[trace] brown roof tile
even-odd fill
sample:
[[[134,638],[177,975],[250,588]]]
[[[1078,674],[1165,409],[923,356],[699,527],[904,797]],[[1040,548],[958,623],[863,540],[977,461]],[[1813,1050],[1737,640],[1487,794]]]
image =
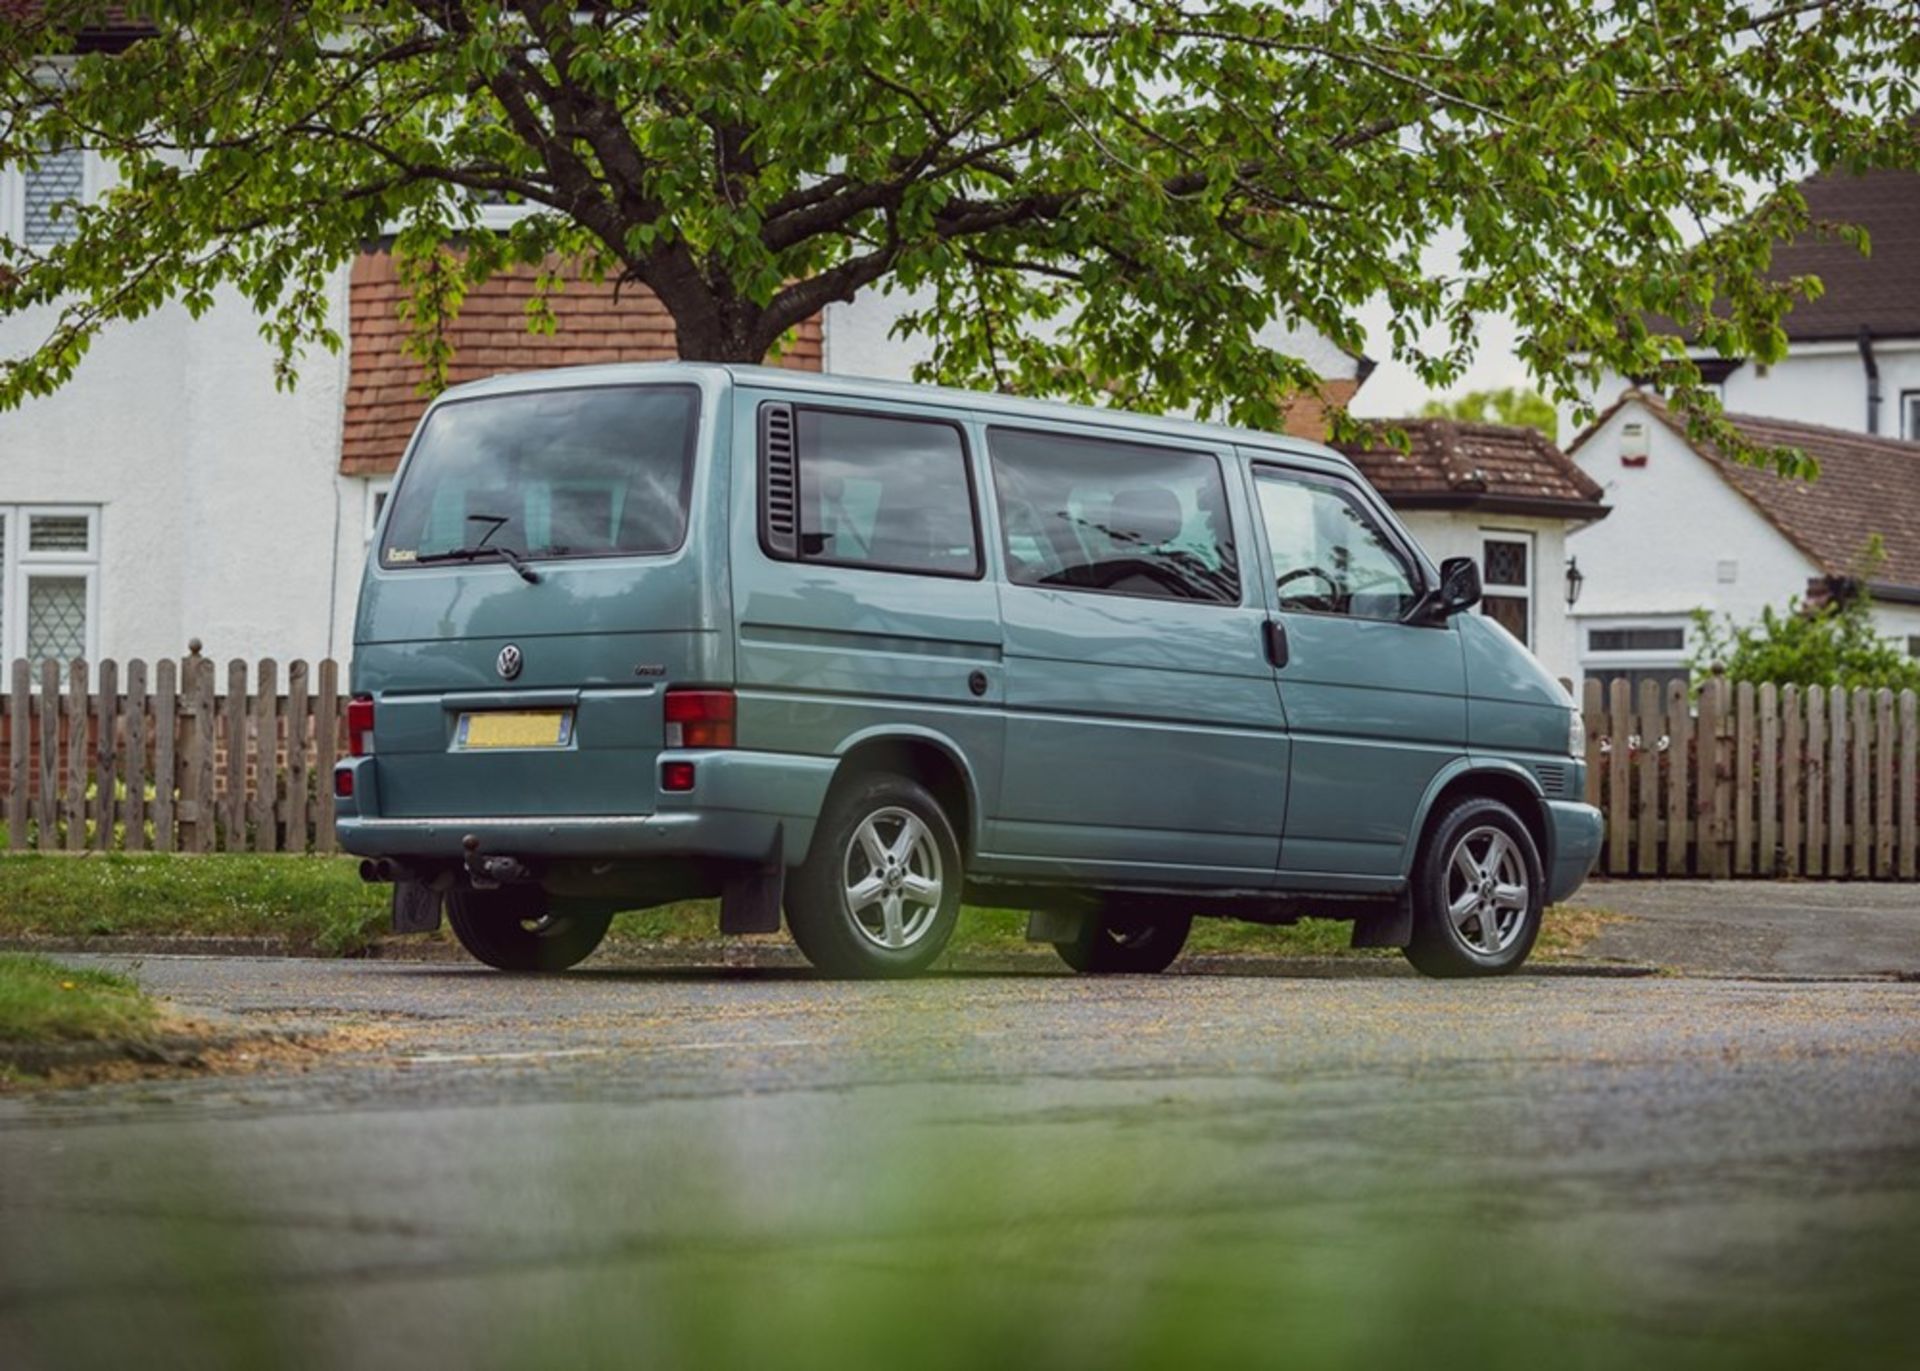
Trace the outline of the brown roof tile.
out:
[[[1826,289],[1820,299],[1797,303],[1786,320],[1787,335],[1794,340],[1855,339],[1864,325],[1877,337],[1920,336],[1920,172],[1887,170],[1856,176],[1822,174],[1800,184],[1814,223],[1856,224],[1868,230],[1871,255],[1867,257],[1841,239],[1810,232],[1776,248],[1769,274],[1777,279],[1798,275],[1818,275]]]
[[[1606,514],[1602,489],[1539,431],[1531,428],[1440,419],[1376,420],[1376,439],[1363,444],[1335,443],[1392,505],[1410,507],[1476,507],[1516,513],[1562,514],[1594,519]],[[1403,452],[1385,441],[1385,433],[1396,428],[1407,434],[1410,450]]]
[[[1920,443],[1765,417],[1730,414],[1725,416],[1751,442],[1764,448],[1795,447],[1817,460],[1821,472],[1815,480],[1787,479],[1768,470],[1732,461],[1709,446],[1688,443],[1788,539],[1831,577],[1857,576],[1868,540],[1877,533],[1884,542],[1887,560],[1868,577],[1870,583],[1920,591]],[[1684,423],[1673,416],[1659,397],[1633,390],[1623,399],[1636,399],[1685,441]]]
[[[674,323],[656,297],[640,286],[624,287],[616,303],[612,284],[573,279],[549,298],[559,329],[552,335],[531,334],[526,328],[525,309],[534,292],[535,272],[522,268],[472,288],[447,333],[454,352],[447,372],[452,385],[495,374],[574,364],[671,360],[677,355]],[[428,401],[418,392],[424,371],[404,351],[405,332],[397,313],[405,294],[388,251],[363,252],[351,268],[349,313],[349,371],[341,461],[344,475],[376,475],[393,470]],[[780,364],[806,370],[821,369],[821,326],[816,318],[802,325]]]

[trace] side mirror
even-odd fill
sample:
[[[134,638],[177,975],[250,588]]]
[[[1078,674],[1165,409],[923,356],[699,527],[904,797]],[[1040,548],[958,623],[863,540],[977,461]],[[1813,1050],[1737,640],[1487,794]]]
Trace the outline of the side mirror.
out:
[[[1440,617],[1447,617],[1461,612],[1478,603],[1483,595],[1478,561],[1470,557],[1451,557],[1441,563],[1439,584],[1434,594],[1434,607]]]

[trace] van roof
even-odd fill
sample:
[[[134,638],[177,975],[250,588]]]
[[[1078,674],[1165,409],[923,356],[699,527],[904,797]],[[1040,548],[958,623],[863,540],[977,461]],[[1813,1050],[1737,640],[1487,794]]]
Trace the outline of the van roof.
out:
[[[501,374],[448,389],[441,400],[587,384],[598,385],[674,379],[707,380],[724,376],[728,381],[816,396],[875,399],[898,402],[929,401],[986,414],[1094,423],[1114,429],[1165,436],[1184,434],[1191,438],[1258,447],[1313,457],[1352,473],[1358,470],[1347,457],[1322,444],[1292,436],[1168,416],[945,387],[764,366],[695,362],[651,362],[580,366]]]

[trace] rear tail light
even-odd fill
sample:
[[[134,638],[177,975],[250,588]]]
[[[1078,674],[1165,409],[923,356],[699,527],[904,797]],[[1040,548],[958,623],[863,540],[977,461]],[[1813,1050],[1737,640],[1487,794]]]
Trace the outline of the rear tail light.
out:
[[[665,696],[665,741],[668,748],[729,748],[735,745],[736,699],[733,691],[712,689],[669,689]]]
[[[352,798],[354,794],[354,775],[351,768],[343,766],[335,770],[333,780],[334,795],[339,798]]]
[[[349,702],[347,712],[348,747],[350,755],[356,757],[371,755],[374,750],[374,702],[371,696],[355,696]]]

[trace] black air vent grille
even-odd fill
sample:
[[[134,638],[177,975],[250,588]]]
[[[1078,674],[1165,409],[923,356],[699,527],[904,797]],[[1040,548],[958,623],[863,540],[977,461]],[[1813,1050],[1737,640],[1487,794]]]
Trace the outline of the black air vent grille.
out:
[[[1568,783],[1568,767],[1560,764],[1538,764],[1535,769],[1544,793],[1550,796],[1565,795]]]
[[[789,404],[768,402],[760,407],[760,446],[762,498],[762,539],[768,554],[792,559],[796,553],[798,508],[797,469],[793,410]]]

